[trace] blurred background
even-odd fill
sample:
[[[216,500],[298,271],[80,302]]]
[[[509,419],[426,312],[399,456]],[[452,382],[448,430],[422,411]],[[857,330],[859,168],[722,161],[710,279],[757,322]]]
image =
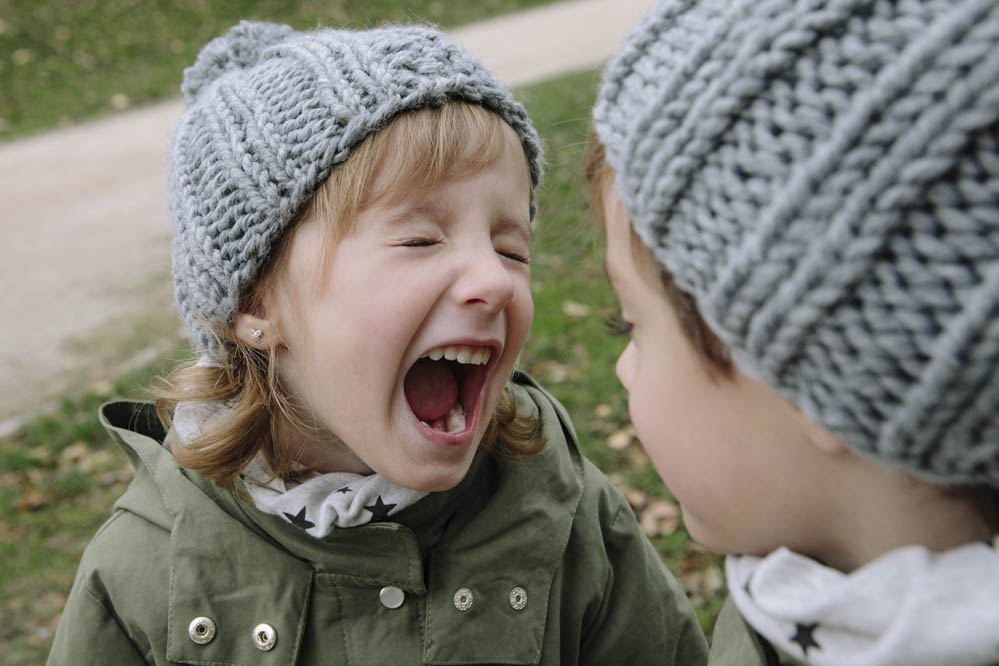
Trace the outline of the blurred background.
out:
[[[706,630],[712,625],[724,592],[720,561],[691,544],[680,523],[679,512],[636,441],[612,366],[625,341],[607,335],[605,321],[618,305],[602,274],[602,241],[591,216],[578,163],[589,133],[589,113],[599,80],[599,65],[653,0],[479,0],[472,2],[369,0],[236,1],[98,0],[0,0],[0,221],[5,238],[0,244],[0,305],[5,321],[0,348],[0,563],[0,652],[6,665],[43,663],[81,552],[131,477],[127,462],[101,430],[95,409],[111,397],[147,398],[146,388],[171,367],[190,358],[173,304],[165,189],[166,147],[171,124],[180,111],[179,86],[183,69],[193,62],[202,45],[242,19],[270,20],[302,29],[319,26],[372,27],[387,22],[436,23],[487,63],[527,107],[547,145],[549,168],[539,199],[538,231],[531,259],[536,318],[521,364],[570,409],[584,452],[620,486],[664,559],[687,589]]]

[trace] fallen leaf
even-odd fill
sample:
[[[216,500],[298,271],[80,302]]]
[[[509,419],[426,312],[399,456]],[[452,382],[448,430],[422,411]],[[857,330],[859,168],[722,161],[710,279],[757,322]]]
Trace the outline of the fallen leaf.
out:
[[[587,317],[591,312],[591,308],[584,304],[569,300],[563,302],[562,306],[562,310],[565,315],[571,319],[581,319]]]
[[[700,600],[717,595],[724,589],[724,577],[719,566],[711,565],[704,568],[692,570],[681,574],[678,578],[683,586],[692,597]]]
[[[679,518],[681,512],[677,505],[665,499],[654,499],[649,505],[647,510],[658,519],[666,519]]]
[[[32,489],[26,490],[16,504],[19,511],[34,511],[39,509],[45,505],[47,500],[43,494],[36,489]]]
[[[125,484],[131,481],[133,474],[130,468],[124,469],[105,471],[95,473],[94,477],[98,484],[106,487],[118,484]]]
[[[554,383],[564,383],[570,376],[570,369],[566,365],[555,362],[550,362],[543,365],[543,374],[547,381]]]
[[[644,491],[634,488],[624,488],[622,493],[636,513],[643,509],[647,501],[647,495]]]
[[[78,463],[86,457],[89,451],[89,449],[84,442],[80,441],[66,447],[62,452],[60,457],[65,461],[74,463]]]
[[[612,434],[608,439],[608,445],[615,450],[624,450],[632,443],[635,433],[633,426],[629,426]]]
[[[633,446],[628,449],[628,454],[634,468],[640,469],[649,463],[649,458],[644,449],[640,446]]]
[[[612,415],[613,411],[611,405],[604,403],[598,405],[594,410],[594,416],[598,418],[604,419],[608,418]]]
[[[676,505],[662,499],[656,499],[651,501],[641,513],[640,524],[643,530],[650,538],[672,533],[680,526],[680,511]]]

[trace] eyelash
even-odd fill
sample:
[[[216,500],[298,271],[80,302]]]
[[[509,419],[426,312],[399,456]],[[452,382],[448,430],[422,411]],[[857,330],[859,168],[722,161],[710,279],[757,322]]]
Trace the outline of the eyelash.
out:
[[[512,260],[526,265],[530,265],[530,258],[520,255],[516,253],[508,252],[502,252],[498,252],[503,256]]]
[[[407,247],[419,248],[420,247],[429,247],[437,244],[438,241],[431,239],[413,239],[402,242],[402,246]],[[517,253],[497,251],[503,256],[512,260],[526,265],[530,265],[530,259]]]
[[[620,315],[614,315],[607,318],[605,322],[607,333],[612,336],[627,336],[631,335],[633,328],[633,324],[624,320]]]

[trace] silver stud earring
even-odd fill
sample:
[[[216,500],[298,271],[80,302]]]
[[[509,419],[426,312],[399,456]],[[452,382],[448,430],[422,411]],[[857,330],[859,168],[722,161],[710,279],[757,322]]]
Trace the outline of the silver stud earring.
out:
[[[262,329],[252,329],[249,336],[251,340],[254,344],[260,344],[262,339],[263,333]]]

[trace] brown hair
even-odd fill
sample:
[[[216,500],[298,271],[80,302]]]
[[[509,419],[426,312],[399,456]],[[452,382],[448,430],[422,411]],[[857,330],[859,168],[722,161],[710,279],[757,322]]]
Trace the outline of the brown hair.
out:
[[[728,349],[711,329],[700,314],[693,296],[678,287],[669,272],[658,263],[632,227],[630,229],[633,255],[642,275],[656,275],[667,302],[677,315],[682,329],[694,349],[705,364],[707,370],[712,377],[732,377],[734,367]],[[584,175],[589,185],[592,206],[598,219],[602,219],[605,193],[608,187],[612,187],[615,175],[606,158],[606,152],[595,133],[591,134],[583,160]]]
[[[349,158],[335,168],[289,228],[270,263],[240,304],[243,312],[258,312],[265,297],[274,293],[285,273],[291,237],[298,223],[316,216],[323,220],[324,262],[328,260],[336,244],[352,231],[359,211],[375,202],[387,199],[391,203],[408,196],[422,196],[441,183],[473,173],[493,163],[504,151],[503,119],[479,105],[451,102],[437,108],[426,108],[402,114],[354,147]],[[228,408],[192,441],[173,448],[173,455],[181,466],[198,472],[225,489],[234,489],[237,476],[257,453],[262,453],[275,476],[287,479],[306,475],[314,471],[299,464],[298,452],[280,442],[279,433],[290,429],[315,433],[319,426],[281,382],[276,367],[274,348],[265,353],[242,342],[231,325],[212,327],[220,348],[227,349],[228,357],[219,365],[188,365],[170,374],[155,390],[157,414],[168,428],[175,408],[181,402],[218,402]],[[482,447],[507,458],[540,453],[545,444],[538,419],[519,415],[508,384],[483,437]],[[392,185],[375,189],[376,181]]]

